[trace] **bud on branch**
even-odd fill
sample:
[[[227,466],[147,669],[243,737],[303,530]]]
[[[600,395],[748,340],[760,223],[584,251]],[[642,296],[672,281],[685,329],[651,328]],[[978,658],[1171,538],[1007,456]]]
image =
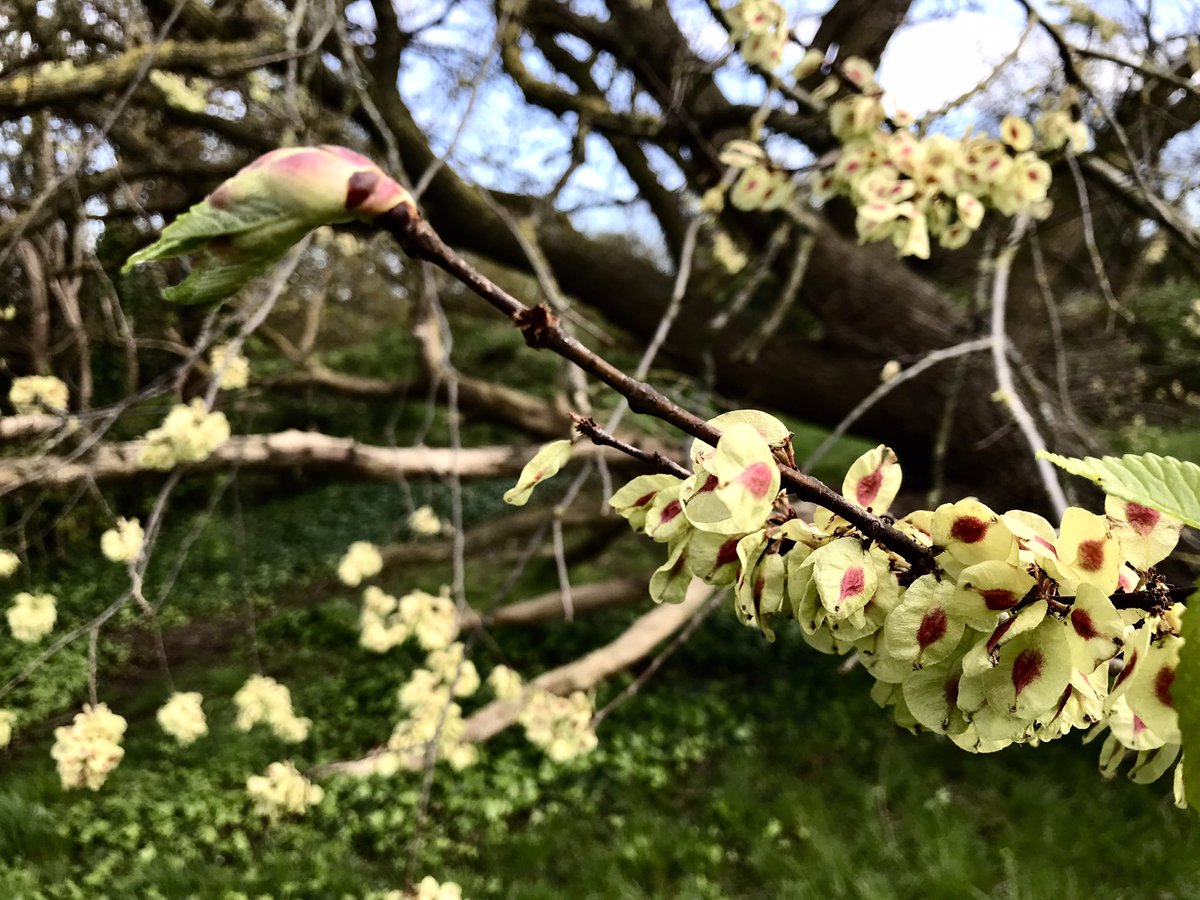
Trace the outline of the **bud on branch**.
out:
[[[251,279],[266,272],[297,242],[318,226],[371,219],[401,206],[415,216],[416,207],[407,191],[369,159],[345,147],[324,146],[276,149],[246,166],[164,230],[158,241],[130,257],[121,271],[127,271],[138,264],[190,254],[199,254],[191,273],[182,283],[163,292],[168,301],[193,304],[219,301],[231,295]]]

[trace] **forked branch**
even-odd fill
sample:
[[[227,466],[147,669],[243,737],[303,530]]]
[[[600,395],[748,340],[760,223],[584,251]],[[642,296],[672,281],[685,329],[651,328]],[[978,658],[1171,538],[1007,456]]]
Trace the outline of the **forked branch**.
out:
[[[528,307],[478,271],[446,244],[427,221],[415,214],[410,204],[400,204],[375,219],[376,224],[391,234],[409,256],[434,263],[511,320],[523,333],[526,343],[534,349],[549,349],[588,372],[624,396],[634,412],[651,415],[710,445],[716,445],[722,433],[650,385],[632,377],[562,331],[553,313],[543,305]],[[933,572],[938,568],[929,550],[878,517],[852,503],[824,483],[790,466],[780,465],[783,483],[800,499],[810,501],[844,518],[871,538],[906,560],[916,572]]]

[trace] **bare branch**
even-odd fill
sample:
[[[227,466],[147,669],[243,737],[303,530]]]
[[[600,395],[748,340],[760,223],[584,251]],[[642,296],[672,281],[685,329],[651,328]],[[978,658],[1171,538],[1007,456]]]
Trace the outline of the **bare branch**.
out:
[[[310,432],[291,430],[273,434],[233,436],[217,448],[207,460],[180,467],[186,473],[218,471],[234,465],[244,470],[298,468],[326,470],[377,480],[391,480],[401,477],[438,477],[489,478],[516,475],[536,451],[537,447],[484,447],[461,449],[457,455],[449,448],[411,447],[398,448],[367,445],[351,439]],[[0,494],[32,486],[61,487],[85,480],[118,480],[157,474],[137,462],[146,442],[99,443],[85,456],[76,460],[52,455],[0,460]],[[629,456],[613,450],[582,445],[575,455],[582,460],[603,457],[612,465],[628,464]]]

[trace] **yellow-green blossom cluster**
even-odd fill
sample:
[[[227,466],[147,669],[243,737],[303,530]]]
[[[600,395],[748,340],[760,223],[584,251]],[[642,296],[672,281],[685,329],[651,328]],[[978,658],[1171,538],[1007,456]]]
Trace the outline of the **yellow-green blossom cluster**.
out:
[[[498,699],[504,701],[514,701],[521,697],[524,687],[522,678],[518,672],[505,665],[496,665],[489,674],[487,682]]]
[[[0,578],[7,578],[12,576],[20,566],[20,557],[15,553],[8,550],[0,550]]]
[[[352,587],[358,586],[363,580],[376,576],[382,570],[383,560],[378,548],[372,543],[365,541],[356,541],[350,545],[338,563],[337,576],[342,583]]]
[[[591,752],[598,745],[597,737],[590,724],[595,712],[590,695],[578,690],[567,696],[560,696],[540,688],[534,688],[529,693],[518,720],[524,726],[527,739],[542,749],[552,761],[562,763]]]
[[[248,359],[237,349],[227,343],[213,347],[210,356],[210,366],[214,376],[219,379],[218,383],[220,390],[239,390],[244,388],[248,385],[250,368]]]
[[[718,229],[713,239],[712,246],[713,257],[729,274],[734,275],[743,270],[749,262],[747,255],[736,244],[724,230]]]
[[[26,643],[36,643],[52,631],[57,618],[56,599],[52,594],[33,594],[26,592],[18,592],[13,599],[13,603],[5,613],[11,633],[16,640]]]
[[[409,715],[397,724],[388,742],[388,747],[392,754],[382,759],[380,764],[384,771],[399,764],[404,758],[423,757],[428,745],[436,739],[439,757],[446,759],[454,768],[461,769],[474,763],[478,757],[476,747],[464,741],[465,727],[461,707],[452,698],[472,696],[480,687],[480,678],[472,661],[465,659],[465,646],[459,642],[445,648],[431,651],[427,656],[425,668],[415,670],[397,693],[399,704]]]
[[[427,656],[426,667],[440,682],[452,687],[452,693],[457,697],[465,697],[473,695],[479,688],[481,681],[474,663],[465,658],[465,644],[456,642],[443,649],[433,650]]]
[[[462,888],[455,882],[448,881],[440,882],[432,876],[425,876],[413,891],[407,892],[396,889],[390,891],[367,894],[365,900],[463,900]]]
[[[174,692],[156,714],[156,718],[161,728],[169,735],[186,747],[208,733],[206,718],[202,708],[202,695],[198,692]]]
[[[889,121],[873,73],[864,61],[854,59],[855,69],[871,73],[855,92],[832,103],[829,112],[830,128],[843,145],[834,163],[815,173],[812,184],[813,198],[819,201],[835,196],[846,196],[857,209],[856,229],[861,243],[890,240],[901,255],[929,257],[931,237],[950,250],[965,245],[981,224],[987,207],[1007,215],[1028,214],[1043,219],[1049,212],[1050,166],[1037,154],[1069,144],[1074,151],[1087,141],[1086,127],[1061,111],[1048,112],[1038,119],[1036,129],[1023,119],[1009,114],[1002,120],[999,138],[968,132],[958,139],[942,134],[923,136]]]
[[[173,407],[160,426],[147,433],[138,460],[140,465],[148,469],[165,470],[182,463],[195,463],[207,459],[213,451],[230,437],[229,423],[224,413],[217,411],[209,412],[202,398],[196,397],[188,405],[178,404]]]
[[[1200,338],[1200,298],[1196,298],[1191,301],[1188,312],[1183,321],[1183,327],[1191,336]]]
[[[0,748],[7,747],[11,741],[17,717],[16,713],[12,710],[0,709]]]
[[[102,554],[109,560],[113,562],[127,563],[136,559],[141,551],[144,539],[144,531],[138,519],[128,519],[119,517],[114,528],[106,530],[102,535],[100,543]]]
[[[127,726],[125,718],[111,712],[106,704],[100,703],[94,706],[85,705],[82,713],[76,714],[71,725],[56,728],[51,755],[56,762],[63,789],[87,788],[96,792],[124,757],[124,750],[120,744]]]
[[[723,13],[730,32],[730,37],[737,45],[740,54],[747,64],[768,70],[774,70],[781,64],[784,50],[789,36],[786,11],[782,5],[774,0],[742,0]]]
[[[446,594],[432,595],[423,591],[414,591],[398,599],[373,585],[364,589],[362,610],[360,618],[360,645],[373,652],[384,653],[414,637],[425,651],[442,650],[451,644],[458,631],[458,619],[455,605]]]
[[[34,414],[48,411],[65,412],[69,402],[69,392],[66,384],[55,376],[24,376],[14,378],[9,393],[9,400],[17,414]]]
[[[716,447],[693,445],[693,476],[641,475],[617,492],[610,501],[635,529],[668,546],[667,560],[651,578],[651,596],[658,601],[681,601],[692,578],[733,589],[738,618],[774,639],[774,620],[795,619],[805,641],[825,653],[854,654],[876,681],[872,696],[906,728],[942,733],[970,752],[990,752],[1014,743],[1039,743],[1100,724],[1111,732],[1103,760],[1114,768],[1126,751],[1139,753],[1133,777],[1144,781],[1163,773],[1179,755],[1179,728],[1170,689],[1178,659],[1181,608],[1124,609],[1112,599],[1154,581],[1154,567],[1175,548],[1183,523],[1147,507],[1109,497],[1103,516],[1072,506],[1057,526],[1028,511],[995,512],[974,497],[907,514],[895,526],[933,554],[939,570],[917,576],[906,561],[824,508],[809,523],[794,516],[780,492],[777,451],[787,452],[788,429],[766,413],[738,411],[712,420],[723,434]],[[901,472],[893,451],[880,445],[856,460],[841,485],[844,499],[877,515],[887,515],[900,487]]]
[[[233,697],[237,710],[236,727],[242,731],[248,731],[261,722],[273,731],[280,740],[293,743],[304,741],[308,737],[312,719],[299,717],[295,714],[289,689],[270,676],[252,675]]]
[[[267,768],[265,775],[252,775],[247,779],[246,788],[255,805],[255,812],[274,820],[286,815],[305,815],[309,807],[319,804],[325,795],[322,787],[313,784],[290,762],[273,762]]]
[[[743,211],[759,211],[768,212],[785,206],[792,198],[795,186],[788,174],[773,168],[761,147],[749,141],[737,140],[726,145],[720,155],[720,161],[725,165],[740,172],[729,193],[729,201],[736,208]],[[707,194],[705,203],[720,208],[723,204],[718,195],[711,200]]]
[[[822,97],[836,95],[845,85],[849,92],[829,105],[829,127],[842,146],[834,158],[815,171],[812,181],[812,197],[819,202],[835,196],[847,197],[857,210],[856,227],[860,243],[891,241],[901,256],[929,257],[932,240],[951,250],[964,246],[981,225],[987,207],[1007,215],[1028,214],[1042,219],[1049,214],[1050,166],[1038,154],[1066,147],[1077,154],[1088,146],[1087,126],[1064,109],[1047,110],[1033,124],[1010,114],[1001,123],[999,138],[967,131],[960,139],[941,134],[924,136],[911,128],[908,114],[888,116],[872,65],[853,55],[841,61],[837,73],[818,89]],[[794,186],[788,174],[774,168],[759,145],[740,139],[725,145],[719,160],[738,173],[729,192],[729,201],[737,209],[770,211],[788,203]],[[727,13],[734,39],[745,49],[750,40],[773,42],[785,32],[782,7],[770,0],[744,0]],[[794,72],[798,79],[812,75],[824,62],[824,53],[815,49],[808,52]],[[723,202],[721,186],[706,193],[704,207],[718,211]]]
[[[416,891],[416,900],[463,900],[462,888],[456,883],[451,881],[440,882],[432,876],[425,876],[418,885]]]
[[[408,529],[419,536],[431,536],[440,534],[443,529],[443,524],[430,505],[423,505],[411,513],[407,520]]]

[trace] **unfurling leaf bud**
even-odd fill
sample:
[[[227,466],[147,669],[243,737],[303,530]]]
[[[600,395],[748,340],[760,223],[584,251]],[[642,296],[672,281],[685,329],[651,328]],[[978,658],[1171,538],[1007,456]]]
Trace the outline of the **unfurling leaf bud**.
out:
[[[369,159],[347,148],[323,144],[319,147],[286,148],[270,152],[246,166],[163,230],[159,240],[130,257],[122,271],[142,263],[195,253],[199,255],[190,275],[180,284],[164,291],[166,299],[183,303],[216,302],[234,293],[252,278],[265,272],[308,232],[320,226],[358,219],[368,221],[402,205],[412,217],[417,215],[414,202],[406,190]]]

